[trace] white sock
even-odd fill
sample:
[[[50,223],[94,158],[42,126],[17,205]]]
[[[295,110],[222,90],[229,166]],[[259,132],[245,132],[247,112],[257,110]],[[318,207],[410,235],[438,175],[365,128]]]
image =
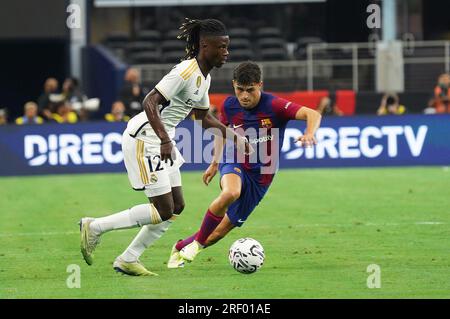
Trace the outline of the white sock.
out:
[[[137,235],[132,242],[127,248],[120,256],[125,262],[136,262],[143,253],[146,248],[150,246],[165,233],[170,226],[174,220],[168,220],[156,225],[147,225],[143,226]]]
[[[158,224],[162,222],[161,218],[159,214],[154,206],[149,204],[141,204],[115,214],[110,215],[105,217],[97,218],[90,224],[91,229],[100,234],[113,230],[120,229],[126,229],[130,228],[139,227],[143,225],[152,224]]]

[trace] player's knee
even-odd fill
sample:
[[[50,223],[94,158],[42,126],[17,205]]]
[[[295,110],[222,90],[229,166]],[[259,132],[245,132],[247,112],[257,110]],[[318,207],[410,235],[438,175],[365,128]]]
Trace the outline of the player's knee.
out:
[[[224,190],[221,195],[221,196],[223,200],[226,204],[229,204],[237,200],[240,196],[240,191],[238,190]]]
[[[163,222],[169,219],[173,216],[174,212],[174,205],[173,201],[163,201],[165,202],[160,202],[156,203],[155,201],[154,205],[158,212]]]
[[[166,210],[167,211],[160,212],[160,216],[162,221],[165,221],[170,219],[171,217],[172,219],[173,213],[173,209],[172,211]]]
[[[178,202],[174,203],[174,209],[173,214],[179,215],[180,214],[181,214],[185,207],[185,203],[183,202]]]

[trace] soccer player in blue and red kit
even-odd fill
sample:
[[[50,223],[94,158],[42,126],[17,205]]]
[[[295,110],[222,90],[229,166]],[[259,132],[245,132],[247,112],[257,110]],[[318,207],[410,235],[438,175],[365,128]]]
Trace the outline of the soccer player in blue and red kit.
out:
[[[262,90],[261,70],[257,64],[252,62],[243,62],[234,70],[233,81],[235,96],[230,96],[225,101],[221,121],[235,130],[236,133],[245,135],[255,151],[252,155],[239,159],[233,145],[228,145],[225,152],[225,160],[220,160],[223,154],[224,138],[216,137],[214,144],[214,159],[203,175],[204,184],[208,185],[219,169],[221,177],[220,183],[221,193],[209,206],[199,231],[186,239],[178,241],[172,248],[171,258],[179,257],[178,267],[173,268],[183,267],[185,260],[192,261],[201,250],[215,243],[226,235],[235,227],[240,227],[265,195],[273,179],[278,166],[278,157],[283,140],[285,128],[289,120],[306,120],[306,131],[298,140],[303,147],[311,147],[317,143],[314,135],[320,124],[321,116],[318,112],[264,92]]]

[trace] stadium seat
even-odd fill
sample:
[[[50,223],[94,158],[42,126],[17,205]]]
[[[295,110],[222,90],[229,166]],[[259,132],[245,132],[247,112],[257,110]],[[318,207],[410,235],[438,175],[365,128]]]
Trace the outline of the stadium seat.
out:
[[[161,54],[157,51],[142,51],[144,52],[139,52],[133,53],[128,56],[127,61],[130,64],[142,64],[157,63],[161,63]]]
[[[281,33],[280,29],[273,27],[265,27],[257,30],[256,35],[259,38],[267,38],[278,37],[282,37],[282,33]]]
[[[296,43],[296,47],[294,52],[294,56],[298,59],[302,59],[302,60],[307,58],[307,48],[308,44],[317,43],[321,43],[324,41],[320,38],[316,37],[301,37],[297,39]]]
[[[126,33],[122,32],[111,32],[102,42],[103,44],[109,48],[114,49],[122,48],[123,49],[130,40],[130,36]]]
[[[161,34],[159,31],[155,30],[139,30],[136,35],[136,39],[139,41],[145,41],[156,42],[161,40]]]
[[[167,52],[163,54],[162,59],[164,63],[179,63],[186,53],[184,50],[180,50],[182,51],[173,51]]]
[[[180,34],[180,30],[176,29],[168,31],[164,35],[164,39],[167,40],[177,40],[177,36]]]
[[[156,51],[158,48],[156,44],[155,43],[139,41],[140,42],[131,42],[126,44],[126,50],[127,54],[130,54],[138,52],[147,51]]]
[[[285,49],[286,47],[286,43],[284,39],[280,38],[262,38],[264,39],[259,39],[257,43],[259,48],[262,49],[271,49],[269,48]]]
[[[234,41],[235,38],[239,38],[250,39],[251,37],[251,33],[249,29],[245,28],[232,28],[230,29],[229,29],[228,33],[230,37],[230,39]]]
[[[238,49],[236,50],[230,50],[229,60],[232,62],[238,62],[242,61],[253,60],[255,56],[254,55],[253,51],[249,49]]]
[[[229,48],[231,50],[247,49],[251,49],[251,43],[248,39],[240,38],[231,38]]]
[[[128,42],[130,39],[130,37],[128,33],[124,32],[116,31],[118,32],[113,32],[109,33],[105,39],[105,42]]]
[[[185,44],[183,41],[179,40],[166,40],[161,43],[161,48],[164,53],[172,51],[180,51],[185,49]]]
[[[262,60],[266,61],[270,61],[287,60],[288,58],[287,52],[285,49],[277,48],[269,48],[265,49],[260,50],[260,56]]]

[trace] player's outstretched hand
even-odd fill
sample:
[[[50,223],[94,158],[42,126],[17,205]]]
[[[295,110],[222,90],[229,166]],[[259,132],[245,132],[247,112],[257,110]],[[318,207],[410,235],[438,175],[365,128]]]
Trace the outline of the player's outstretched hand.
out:
[[[173,161],[172,154],[173,148],[173,144],[171,142],[162,144],[161,145],[160,149],[161,161],[167,162],[168,159],[171,163]]]
[[[301,146],[306,148],[311,147],[317,144],[317,140],[315,139],[314,135],[310,134],[304,134],[304,135],[298,138],[297,137],[297,141],[299,141],[301,145]]]
[[[218,164],[216,163],[211,163],[208,168],[207,168],[203,174],[203,180],[204,184],[208,186],[209,184],[216,174],[218,170]]]

